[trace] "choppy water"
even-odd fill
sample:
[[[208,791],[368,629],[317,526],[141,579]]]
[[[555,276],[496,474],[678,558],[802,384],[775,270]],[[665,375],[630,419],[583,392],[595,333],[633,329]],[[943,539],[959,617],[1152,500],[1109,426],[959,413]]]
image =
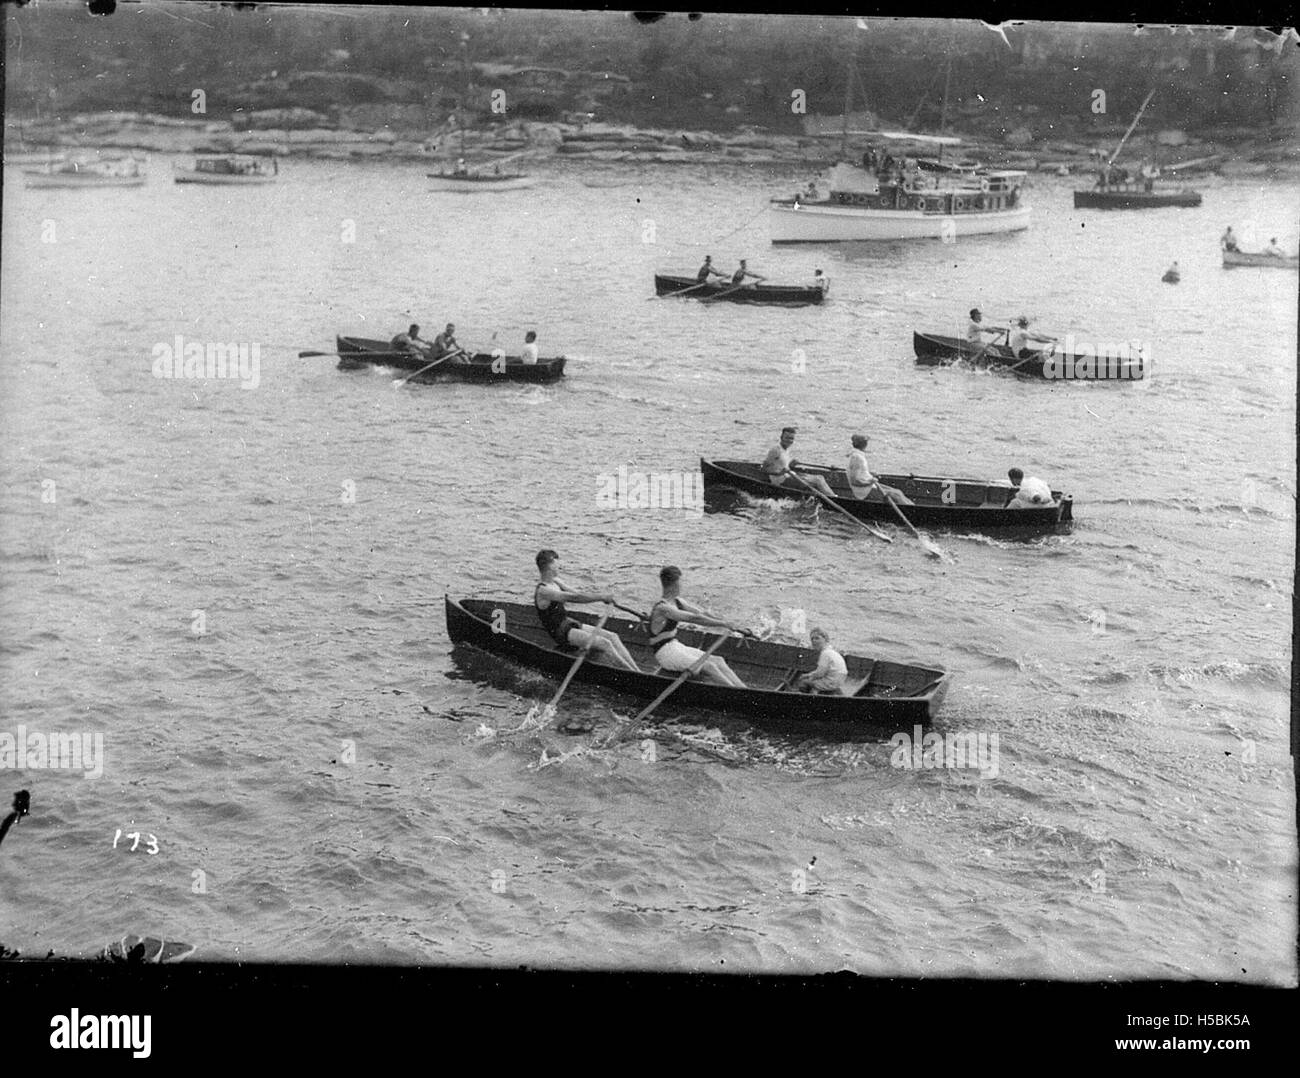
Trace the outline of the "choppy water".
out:
[[[194,943],[200,957],[951,974],[1210,977],[1295,984],[1296,834],[1287,728],[1295,506],[1296,274],[1219,268],[1216,237],[1230,221],[1249,243],[1298,236],[1294,186],[1207,180],[1203,209],[1106,215],[1071,210],[1068,180],[1036,179],[1029,233],[955,243],[793,249],[768,246],[763,201],[799,179],[776,171],[628,169],[624,188],[590,189],[557,166],[535,190],[479,198],[427,192],[420,167],[287,162],[278,186],[237,190],[174,186],[158,158],[150,187],[116,191],[26,191],[6,171],[0,334],[0,731],[102,732],[107,762],[99,780],[40,770],[1,774],[3,806],[19,786],[33,790],[33,813],[4,841],[0,939],[29,953],[93,951],[130,930]],[[751,625],[803,611],[847,650],[943,665],[956,674],[939,729],[999,734],[1000,773],[893,769],[885,741],[795,743],[710,714],[680,713],[657,733],[653,761],[639,744],[542,765],[585,739],[479,736],[516,725],[552,683],[449,652],[441,594],[528,598],[539,546],[561,549],[572,580],[602,581],[641,606],[665,561],[686,567],[691,594]],[[943,534],[936,564],[900,531],[889,548],[806,506],[747,505],[734,512],[609,510],[595,504],[600,474],[694,468],[699,456],[758,457],[785,423],[800,425],[800,459],[840,464],[850,432],[868,429],[879,469],[996,477],[1016,463],[1076,496],[1076,531],[1027,543]],[[1152,342],[1154,373],[1144,385],[1048,385],[912,363],[911,329],[947,330],[974,304],[999,317],[1026,311],[1047,331]],[[336,331],[388,336],[413,319],[430,328],[454,319],[465,342],[514,344],[536,326],[545,353],[570,355],[569,377],[555,387],[393,387],[391,373],[345,373],[297,351],[330,348]],[[647,299],[653,269],[691,271],[705,251],[786,280],[830,272],[833,303],[793,312]],[[153,346],[183,338],[260,343],[259,385],[153,378]],[[608,723],[611,700],[575,685],[563,710]],[[116,831],[147,836],[134,853]],[[1159,282],[1178,258],[1182,284]]]

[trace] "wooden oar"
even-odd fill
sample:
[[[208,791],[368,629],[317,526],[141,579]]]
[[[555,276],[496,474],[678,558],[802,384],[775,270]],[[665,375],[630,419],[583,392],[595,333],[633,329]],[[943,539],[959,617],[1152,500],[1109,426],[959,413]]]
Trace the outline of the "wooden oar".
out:
[[[617,609],[632,615],[641,621],[645,622],[649,620],[648,615],[617,603],[610,604]]]
[[[929,556],[937,558],[941,557],[943,552],[940,548],[916,529],[904,514],[899,506],[888,495],[882,488],[878,480],[873,484],[879,489],[882,496],[902,522],[918,541]]]
[[[633,736],[643,721],[682,684],[701,669],[703,665],[723,643],[730,639],[730,633],[723,632],[696,662],[681,674],[648,706],[635,716],[628,727],[619,735],[620,739],[628,739]]]
[[[843,515],[881,540],[892,543],[892,538],[888,535],[871,526],[850,513],[834,501],[828,498],[800,476],[792,470],[788,470],[787,474],[792,475],[807,489],[822,501]]]
[[[545,707],[542,713],[543,721],[548,723],[553,716],[559,701],[573,678],[587,657],[595,641],[597,632],[602,629],[611,612],[606,610],[597,623],[594,630],[590,632],[587,644],[582,648],[577,658],[571,667],[552,700]]]
[[[657,294],[647,299],[652,300],[666,298],[671,298],[675,296],[679,296],[705,286],[711,282],[707,280],[698,283],[687,288],[661,295]]]
[[[459,348],[431,363],[403,379],[397,380],[393,383],[395,387],[401,387],[416,377],[441,364],[463,353],[464,348]]]
[[[742,282],[713,296],[707,296],[703,298],[701,302],[712,302],[743,288],[747,287],[747,282],[743,281]],[[766,278],[759,278],[760,281]]]
[[[393,357],[408,356],[412,353],[401,351],[371,352],[362,352],[358,351],[346,352],[302,351],[298,353],[299,358],[322,357],[345,357],[350,358],[373,357]]]

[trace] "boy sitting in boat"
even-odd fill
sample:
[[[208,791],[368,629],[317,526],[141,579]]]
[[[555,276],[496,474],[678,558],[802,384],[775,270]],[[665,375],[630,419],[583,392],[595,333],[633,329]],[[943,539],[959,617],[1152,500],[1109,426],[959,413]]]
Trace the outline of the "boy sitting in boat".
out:
[[[677,637],[678,622],[717,627],[737,631],[741,631],[726,621],[680,599],[682,571],[676,566],[666,566],[659,572],[663,596],[652,608],[649,618],[650,645],[654,650],[656,660],[664,671],[679,673],[689,670],[706,655],[705,651],[683,644]],[[747,687],[722,658],[710,655],[697,672],[706,679],[720,685],[743,689]]]
[[[567,615],[566,602],[578,604],[614,602],[614,596],[583,593],[571,590],[558,579],[559,554],[554,550],[544,549],[535,556],[540,578],[535,588],[534,603],[541,623],[559,647],[573,649],[589,647],[593,658],[636,672],[641,672],[619,636],[605,628],[588,627]]]
[[[841,654],[830,646],[828,634],[822,628],[813,628],[810,634],[810,640],[814,649],[818,654],[818,663],[815,669],[796,678],[793,687],[801,692],[831,695],[843,695],[844,682],[847,676],[847,666]]]
[[[1016,493],[1006,506],[1010,509],[1031,508],[1040,508],[1052,506],[1055,502],[1049,484],[1036,477],[1025,477],[1021,468],[1012,467],[1007,474]]]
[[[876,494],[875,500],[883,500],[887,498],[896,504],[905,505],[914,505],[913,501],[897,488],[883,484],[871,473],[865,453],[869,440],[868,436],[856,434],[851,437],[852,450],[849,455],[846,473],[849,485],[854,497],[860,500],[866,500]]]

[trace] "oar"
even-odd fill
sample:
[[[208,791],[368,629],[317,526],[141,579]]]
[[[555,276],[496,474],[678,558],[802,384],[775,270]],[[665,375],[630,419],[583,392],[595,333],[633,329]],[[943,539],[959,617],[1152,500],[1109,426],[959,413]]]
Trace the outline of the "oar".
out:
[[[700,288],[711,283],[708,280],[698,283],[687,288],[661,295],[657,294],[647,298],[650,300],[669,298],[682,295]]]
[[[730,633],[723,632],[694,664],[684,671],[648,706],[637,715],[620,735],[620,739],[629,739],[648,716],[682,684],[701,669],[703,665],[721,645],[730,638]]]
[[[738,290],[747,286],[746,282],[742,282],[712,296],[705,297],[701,302],[710,302],[715,301]]]
[[[918,541],[930,556],[937,558],[942,556],[942,550],[930,540],[924,536],[915,528],[904,514],[899,506],[881,489],[880,493],[902,522]],[[878,479],[874,486],[880,487]]]
[[[648,615],[617,603],[610,604],[617,609],[632,615],[642,621],[648,621]]]
[[[372,352],[364,351],[340,352],[308,351],[302,351],[298,353],[299,358],[322,357],[340,357],[355,358],[407,356],[411,353],[398,351]]]
[[[416,377],[464,352],[464,348],[459,348],[431,363],[403,379],[397,380],[393,383],[395,387],[400,387]]]
[[[881,540],[892,543],[892,537],[874,528],[850,513],[837,503],[823,494],[791,469],[786,473],[792,475],[807,489],[821,500],[843,515]]]
[[[555,695],[542,711],[543,722],[549,722],[553,717],[558,703],[573,678],[587,657],[596,639],[596,635],[603,627],[610,614],[607,610],[601,617],[597,623],[594,630],[590,632],[587,643],[581,650]]]

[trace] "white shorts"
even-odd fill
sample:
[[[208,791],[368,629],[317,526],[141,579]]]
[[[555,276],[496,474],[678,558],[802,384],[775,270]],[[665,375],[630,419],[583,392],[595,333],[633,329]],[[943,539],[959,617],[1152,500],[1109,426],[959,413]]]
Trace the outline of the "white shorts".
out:
[[[682,672],[688,669],[706,655],[703,650],[685,645],[679,640],[671,640],[662,646],[655,654],[656,661],[665,671]]]
[[[594,637],[594,629],[587,627],[579,627],[571,627],[567,635],[568,644],[573,647],[580,649],[588,646],[588,642]]]

